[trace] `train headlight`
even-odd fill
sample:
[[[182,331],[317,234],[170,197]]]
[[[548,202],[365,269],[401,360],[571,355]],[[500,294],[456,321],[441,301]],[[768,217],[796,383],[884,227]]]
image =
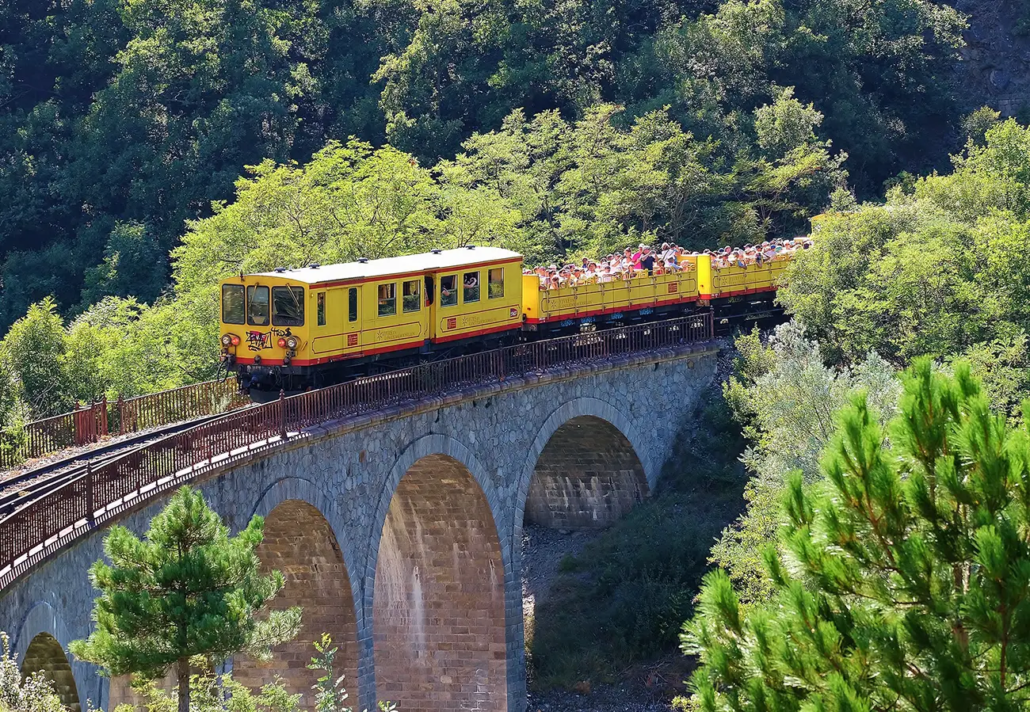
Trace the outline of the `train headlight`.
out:
[[[286,345],[289,349],[294,350],[297,348],[299,342],[297,338],[293,336],[286,338]]]
[[[240,343],[240,337],[239,337],[235,335],[231,335],[231,344],[234,346],[238,346]]]
[[[286,346],[286,339],[284,338],[279,338],[277,342],[278,347],[281,348],[285,348]]]
[[[230,346],[232,342],[232,337],[228,334],[226,334],[221,337],[221,341],[222,345],[227,347]]]

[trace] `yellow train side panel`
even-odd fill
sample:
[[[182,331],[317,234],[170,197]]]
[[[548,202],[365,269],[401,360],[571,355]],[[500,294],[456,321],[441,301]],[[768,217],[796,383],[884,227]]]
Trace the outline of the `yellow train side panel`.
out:
[[[496,333],[521,327],[524,282],[521,259],[509,261],[476,265],[438,272],[434,276],[437,292],[431,311],[432,332],[430,337],[434,342],[444,342]],[[446,288],[451,283],[452,289]]]
[[[755,264],[743,266],[734,265],[718,269],[712,267],[712,296],[721,297],[775,290],[778,285],[787,264],[787,260],[777,260],[759,265]]]
[[[596,282],[575,286],[539,291],[532,309],[527,309],[527,321],[531,323],[580,318],[594,315],[636,310],[696,300],[698,296],[698,281],[696,269],[683,272],[651,276],[643,273],[630,280],[619,279],[605,283]]]
[[[388,277],[360,283],[359,309],[360,319],[359,345],[361,355],[370,355],[395,350],[420,347],[429,336],[429,311],[424,304],[424,280],[421,274],[400,277]],[[410,285],[416,293],[406,299],[406,290]]]
[[[540,281],[538,275],[522,275],[522,311],[525,316],[527,321],[535,321],[539,319],[541,306],[541,296],[543,293],[540,287]]]

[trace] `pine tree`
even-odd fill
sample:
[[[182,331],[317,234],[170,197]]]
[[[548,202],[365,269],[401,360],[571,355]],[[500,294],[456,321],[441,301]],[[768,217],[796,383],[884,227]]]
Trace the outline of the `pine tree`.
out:
[[[768,710],[772,711],[1025,710],[1030,704],[1030,429],[1009,427],[1003,417],[990,411],[987,398],[964,364],[956,366],[954,378],[934,372],[928,360],[918,360],[905,375],[899,414],[885,435],[860,395],[840,415],[838,432],[822,458],[823,482],[807,486],[796,476],[789,487],[780,549],[769,547],[764,558],[777,592],[770,604],[743,612],[726,574],[718,571],[707,576],[697,616],[684,630],[684,650],[698,654],[702,662],[692,679],[696,705],[705,711]],[[1024,422],[1030,423],[1030,402],[1024,406]]]
[[[300,628],[300,608],[271,612],[259,620],[256,613],[283,588],[285,581],[281,571],[262,577],[255,550],[263,537],[263,518],[255,516],[244,531],[232,538],[217,514],[208,507],[201,494],[183,486],[154,520],[142,541],[124,527],[114,526],[104,541],[105,554],[112,564],[96,561],[90,571],[91,583],[102,592],[95,602],[93,614],[96,627],[88,639],[75,641],[68,647],[77,658],[100,665],[110,675],[132,674],[143,679],[158,679],[174,666],[178,684],[178,712],[189,712],[191,657],[202,656],[207,664],[216,663],[242,651],[262,658],[268,655],[271,647],[294,637]]]

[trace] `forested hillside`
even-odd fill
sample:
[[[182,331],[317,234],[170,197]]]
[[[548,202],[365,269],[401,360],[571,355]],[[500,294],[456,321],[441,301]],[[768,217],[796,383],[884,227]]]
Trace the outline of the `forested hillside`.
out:
[[[518,235],[540,254],[562,253],[584,235],[608,242],[644,232],[677,240],[738,241],[765,231],[795,231],[844,182],[863,196],[876,195],[885,180],[902,170],[925,171],[962,144],[950,82],[964,21],[948,4],[924,0],[869,3],[850,0],[536,0],[532,2],[457,0],[13,0],[0,7],[0,256],[3,260],[0,326],[4,331],[34,303],[52,294],[57,311],[71,317],[109,294],[152,303],[170,283],[169,253],[185,235],[187,222],[212,215],[212,204],[232,199],[238,176],[264,160],[305,163],[332,141],[361,140],[359,153],[392,147],[382,158],[410,164],[412,177],[434,198],[419,228],[424,242],[460,239],[436,225],[449,219],[447,191],[470,190],[495,219],[489,239]],[[621,193],[622,205],[585,196]],[[540,198],[555,191],[562,207]],[[633,193],[648,205],[626,205]]]

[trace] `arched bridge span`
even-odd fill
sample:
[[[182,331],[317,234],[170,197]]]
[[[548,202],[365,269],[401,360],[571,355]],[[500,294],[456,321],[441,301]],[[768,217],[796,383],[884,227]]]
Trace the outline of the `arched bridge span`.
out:
[[[266,538],[259,553],[264,565],[285,571],[288,583],[280,605],[302,605],[305,627],[298,641],[279,650],[270,664],[235,660],[236,677],[255,686],[279,674],[293,691],[310,696],[310,642],[326,631],[333,635],[350,698],[357,708],[373,709],[378,698],[396,700],[406,712],[462,709],[522,712],[526,700],[520,553],[523,521],[567,528],[606,525],[648,494],[701,394],[715,376],[715,351],[711,346],[692,345],[632,355],[520,377],[313,428],[300,437],[210,469],[192,480],[235,531],[255,513],[266,517]],[[69,700],[90,700],[106,709],[125,698],[124,685],[98,677],[89,665],[58,660],[54,651],[89,632],[93,596],[87,577],[88,565],[102,556],[103,526],[85,532],[43,559],[0,593],[0,630],[10,631],[19,660],[47,660]],[[113,520],[141,532],[167,499],[168,488],[126,504]]]

